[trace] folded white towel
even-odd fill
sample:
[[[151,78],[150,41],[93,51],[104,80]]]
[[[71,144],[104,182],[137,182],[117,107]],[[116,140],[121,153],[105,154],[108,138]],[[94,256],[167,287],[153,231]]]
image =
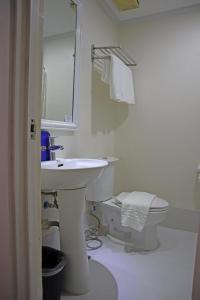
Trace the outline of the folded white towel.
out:
[[[101,79],[102,79],[102,81],[110,85],[110,98],[118,102],[125,102],[129,104],[135,104],[135,99],[133,81],[133,74],[130,68],[125,65],[118,57],[112,54],[110,60],[104,60]]]
[[[122,193],[120,194],[116,197],[118,201],[122,202],[121,215],[121,222],[122,226],[126,226],[140,232],[143,230],[146,223],[147,218],[150,207],[153,200],[156,196],[156,195],[151,194],[143,192],[139,192],[135,191],[136,192],[126,193]]]

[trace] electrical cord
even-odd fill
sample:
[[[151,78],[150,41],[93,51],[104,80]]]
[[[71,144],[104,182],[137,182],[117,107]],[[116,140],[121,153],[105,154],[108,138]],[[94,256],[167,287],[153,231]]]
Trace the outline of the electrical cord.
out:
[[[103,243],[99,237],[99,232],[101,224],[100,219],[91,211],[90,210],[89,215],[92,216],[97,222],[97,226],[94,225],[90,226],[90,228],[86,230],[85,229],[86,245],[87,250],[91,251],[92,250],[96,250],[102,247]]]

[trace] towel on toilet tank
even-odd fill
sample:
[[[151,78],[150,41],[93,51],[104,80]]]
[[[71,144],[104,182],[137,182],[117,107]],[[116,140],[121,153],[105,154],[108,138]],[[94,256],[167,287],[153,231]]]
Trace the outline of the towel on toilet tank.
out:
[[[121,222],[122,226],[126,226],[140,232],[144,229],[148,215],[151,204],[156,195],[150,194],[145,192],[141,192],[135,191],[134,192],[126,193],[125,192],[120,194],[116,197],[116,200],[120,201],[122,203],[121,210]]]

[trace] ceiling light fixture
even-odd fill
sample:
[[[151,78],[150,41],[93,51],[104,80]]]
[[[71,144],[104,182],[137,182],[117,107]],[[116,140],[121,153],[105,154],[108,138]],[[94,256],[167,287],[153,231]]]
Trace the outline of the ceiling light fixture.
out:
[[[113,1],[118,8],[120,10],[124,11],[138,8],[139,6],[139,0],[113,0]]]

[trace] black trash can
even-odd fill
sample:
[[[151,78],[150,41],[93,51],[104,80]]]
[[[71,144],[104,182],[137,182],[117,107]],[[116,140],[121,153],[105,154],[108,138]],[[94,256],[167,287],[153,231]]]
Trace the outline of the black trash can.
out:
[[[42,272],[43,294],[43,300],[60,300],[61,293],[61,289],[62,271],[66,264],[66,257],[64,253],[58,250],[54,249],[50,247],[43,246],[42,249]]]

